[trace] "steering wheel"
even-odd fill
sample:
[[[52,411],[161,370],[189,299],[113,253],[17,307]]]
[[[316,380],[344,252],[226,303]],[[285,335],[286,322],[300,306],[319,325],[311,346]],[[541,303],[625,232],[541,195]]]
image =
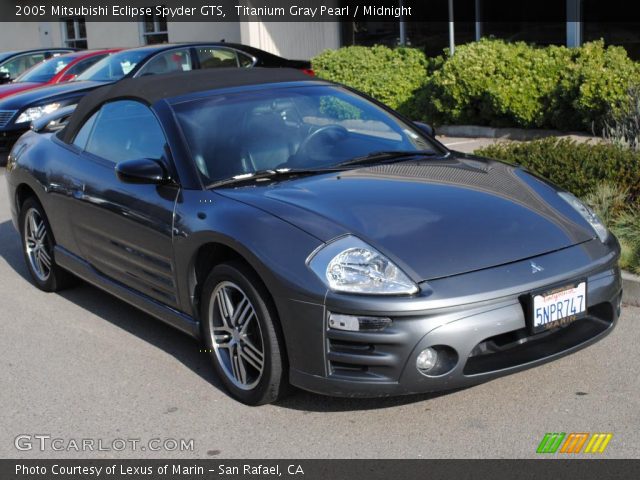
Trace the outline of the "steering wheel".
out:
[[[292,163],[299,163],[304,159],[310,157],[307,152],[316,142],[320,142],[320,139],[324,137],[333,143],[337,143],[346,139],[349,134],[347,129],[339,125],[332,124],[320,127],[308,135],[301,143],[292,159]]]

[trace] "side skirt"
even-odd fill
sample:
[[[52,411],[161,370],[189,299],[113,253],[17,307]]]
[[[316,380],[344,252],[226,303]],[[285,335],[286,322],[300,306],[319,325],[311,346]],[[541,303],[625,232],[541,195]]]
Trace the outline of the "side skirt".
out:
[[[96,270],[87,262],[60,246],[56,246],[54,251],[55,261],[58,265],[91,284],[107,292],[158,319],[196,338],[200,337],[200,324],[190,316],[178,311],[144,295],[118,282],[113,281]]]

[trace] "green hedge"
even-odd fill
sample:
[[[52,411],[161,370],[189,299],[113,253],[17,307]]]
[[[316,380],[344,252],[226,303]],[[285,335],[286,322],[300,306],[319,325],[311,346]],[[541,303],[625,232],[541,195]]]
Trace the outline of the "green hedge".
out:
[[[563,71],[562,77],[552,99],[551,106],[553,113],[549,126],[565,130],[581,128],[588,131],[600,129],[606,115],[626,102],[630,88],[640,83],[640,65],[628,58],[625,48],[612,46],[605,48],[603,40],[589,43],[577,49],[571,49],[571,60]]]
[[[591,131],[602,126],[604,115],[625,101],[630,85],[640,84],[640,68],[621,47],[605,47],[603,41],[592,42],[576,49],[554,46],[539,48],[521,42],[511,43],[499,40],[485,39],[457,47],[454,57],[446,55],[429,60],[417,49],[401,48],[393,50],[383,46],[365,47],[350,47],[325,52],[313,59],[313,66],[320,77],[349,85],[370,95],[411,117],[434,124],[472,124],[502,127],[543,128]]]
[[[312,60],[313,68],[319,77],[345,84],[364,92],[391,107],[409,116],[416,116],[415,105],[410,100],[427,79],[427,68],[429,63],[425,55],[419,49],[405,48],[390,49],[384,46],[364,47],[352,46],[334,50],[327,50]]]
[[[483,40],[459,47],[453,57],[446,59],[439,70],[433,73],[417,100],[431,122],[438,124],[464,124],[487,125],[498,127],[543,127],[550,123],[550,100],[561,79],[563,72],[570,58],[569,50],[563,47],[535,48],[521,42],[511,44],[501,41]]]
[[[640,154],[617,146],[603,143],[579,143],[569,139],[553,137],[529,142],[496,143],[475,152],[480,155],[521,165],[580,197],[584,197],[593,192],[603,183],[611,183],[628,192],[628,201],[633,202],[640,201]]]

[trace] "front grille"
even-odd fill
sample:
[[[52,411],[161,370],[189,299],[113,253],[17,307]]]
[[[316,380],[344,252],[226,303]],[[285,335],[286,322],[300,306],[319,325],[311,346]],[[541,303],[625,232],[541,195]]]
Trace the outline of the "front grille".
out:
[[[12,119],[17,112],[16,110],[0,110],[0,128],[5,127]]]
[[[567,326],[544,333],[530,336],[527,329],[511,332],[486,339],[475,347],[467,361],[464,370],[464,375],[473,375],[493,372],[522,365],[561,353],[579,345],[601,334],[610,328],[614,321],[613,306],[607,302],[589,308],[587,317],[575,321]]]
[[[327,334],[327,357],[330,375],[355,380],[380,381],[396,381],[399,376],[401,368],[404,363],[406,337],[391,326],[383,331],[377,332],[356,332],[328,329]]]

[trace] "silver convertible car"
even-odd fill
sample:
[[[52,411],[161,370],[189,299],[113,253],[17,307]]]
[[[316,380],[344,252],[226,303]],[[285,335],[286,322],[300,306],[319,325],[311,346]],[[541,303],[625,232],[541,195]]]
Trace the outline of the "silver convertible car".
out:
[[[434,139],[431,127],[405,119],[383,105],[348,88],[287,69],[218,70],[124,80],[86,95],[61,131],[50,132],[56,118],[48,118],[19,139],[10,155],[6,174],[14,223],[22,237],[24,256],[35,285],[46,291],[60,290],[78,276],[203,341],[213,366],[232,396],[252,406],[275,401],[292,385],[319,393],[343,396],[377,396],[428,392],[464,387],[547,362],[589,345],[613,331],[620,313],[621,291],[618,243],[588,206],[569,193],[519,167],[451,151]]]

